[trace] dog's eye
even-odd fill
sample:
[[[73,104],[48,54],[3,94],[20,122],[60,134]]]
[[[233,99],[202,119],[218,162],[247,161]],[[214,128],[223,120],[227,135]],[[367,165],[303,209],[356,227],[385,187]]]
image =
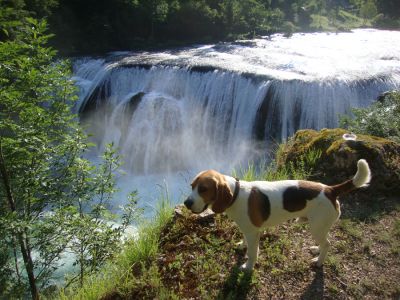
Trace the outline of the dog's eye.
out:
[[[203,193],[207,191],[207,187],[203,186],[199,186],[198,188],[198,192],[201,193]]]

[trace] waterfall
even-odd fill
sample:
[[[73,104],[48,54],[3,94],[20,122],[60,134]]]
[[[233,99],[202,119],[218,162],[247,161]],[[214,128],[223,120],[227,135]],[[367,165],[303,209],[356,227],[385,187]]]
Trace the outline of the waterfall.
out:
[[[350,115],[352,107],[367,107],[384,91],[400,88],[400,48],[393,45],[400,45],[400,32],[369,30],[357,30],[349,33],[331,34],[296,34],[290,38],[277,35],[268,38],[155,52],[125,53],[112,54],[104,58],[83,58],[75,61],[74,75],[80,90],[77,110],[99,148],[110,142],[118,146],[125,161],[125,167],[133,173],[145,175],[211,168],[229,172],[233,167],[264,155],[269,146],[286,140],[299,129],[308,128],[319,129],[337,127],[340,115]]]
[[[113,142],[120,148],[126,163],[134,173],[171,172],[184,169],[219,168],[226,168],[242,161],[254,152],[252,139],[254,119],[270,85],[268,81],[255,83],[252,79],[243,77],[239,74],[217,70],[204,73],[192,71],[187,68],[154,66],[148,69],[140,67],[117,67],[104,72],[98,84],[89,92],[79,108],[83,120],[90,120],[90,130],[95,133],[96,141],[101,145],[107,142]]]

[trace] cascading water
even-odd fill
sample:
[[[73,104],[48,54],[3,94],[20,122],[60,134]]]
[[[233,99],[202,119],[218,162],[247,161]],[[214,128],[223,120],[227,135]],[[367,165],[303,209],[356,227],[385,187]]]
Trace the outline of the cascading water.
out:
[[[204,73],[194,72],[186,68],[154,66],[149,69],[138,67],[117,67],[106,73],[101,82],[84,101],[81,107],[81,114],[84,120],[88,119],[95,129],[99,144],[112,141],[121,148],[127,166],[134,173],[173,172],[179,170],[213,167],[223,168],[227,163],[227,157],[231,158],[228,167],[233,165],[249,154],[255,115],[265,96],[270,82],[255,83],[250,79],[231,72],[215,71]]]
[[[400,32],[369,30],[356,30],[348,33],[330,34],[323,33],[309,34],[296,34],[289,39],[279,35],[268,38],[150,53],[123,53],[113,54],[104,59],[80,59],[75,62],[75,77],[80,88],[80,99],[76,107],[100,149],[105,143],[112,142],[119,147],[125,161],[125,166],[133,175],[126,185],[132,188],[138,188],[142,195],[149,192],[140,189],[154,190],[156,178],[185,173],[185,176],[174,176],[172,181],[179,190],[193,174],[202,169],[213,168],[229,173],[233,167],[259,157],[271,143],[279,142],[291,136],[297,129],[335,127],[341,114],[349,114],[352,107],[364,107],[370,104],[384,91],[400,88]]]

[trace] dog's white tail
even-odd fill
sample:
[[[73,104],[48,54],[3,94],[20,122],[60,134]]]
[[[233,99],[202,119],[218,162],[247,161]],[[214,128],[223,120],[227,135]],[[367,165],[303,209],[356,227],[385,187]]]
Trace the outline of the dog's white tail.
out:
[[[353,178],[352,182],[356,189],[357,188],[365,186],[367,186],[371,179],[371,172],[368,164],[365,159],[360,159],[357,163],[357,172]]]
[[[350,191],[360,187],[367,186],[371,179],[371,172],[368,164],[365,159],[360,159],[357,163],[357,171],[354,177],[353,178],[342,183],[337,185],[331,186],[333,194],[336,197],[342,194]]]

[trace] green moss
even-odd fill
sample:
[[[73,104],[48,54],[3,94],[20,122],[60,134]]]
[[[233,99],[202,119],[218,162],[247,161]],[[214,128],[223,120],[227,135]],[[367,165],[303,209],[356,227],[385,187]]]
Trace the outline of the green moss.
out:
[[[357,141],[345,141],[342,136],[348,131],[341,129],[322,129],[321,131],[309,130],[300,130],[285,144],[279,154],[278,160],[279,162],[290,160],[295,157],[305,153],[311,149],[321,150],[326,157],[339,151],[346,151],[354,153],[356,152],[362,155],[370,156],[371,152],[379,152],[384,151],[386,146],[392,147],[397,143],[383,138],[365,135],[358,135]]]
[[[357,161],[360,159],[366,159],[370,165],[373,175],[372,187],[377,188],[376,193],[394,193],[399,190],[400,172],[400,145],[394,141],[379,137],[357,134],[357,140],[353,141],[343,139],[343,135],[349,132],[344,129],[336,128],[338,129],[323,129],[319,131],[311,130],[300,130],[285,144],[281,147],[276,159],[278,168],[298,163],[301,157],[312,151],[319,151],[321,154],[315,163],[316,167],[315,174],[311,174],[309,179],[322,181],[328,184],[340,182],[352,177],[356,170]],[[304,167],[309,168],[306,164]]]

